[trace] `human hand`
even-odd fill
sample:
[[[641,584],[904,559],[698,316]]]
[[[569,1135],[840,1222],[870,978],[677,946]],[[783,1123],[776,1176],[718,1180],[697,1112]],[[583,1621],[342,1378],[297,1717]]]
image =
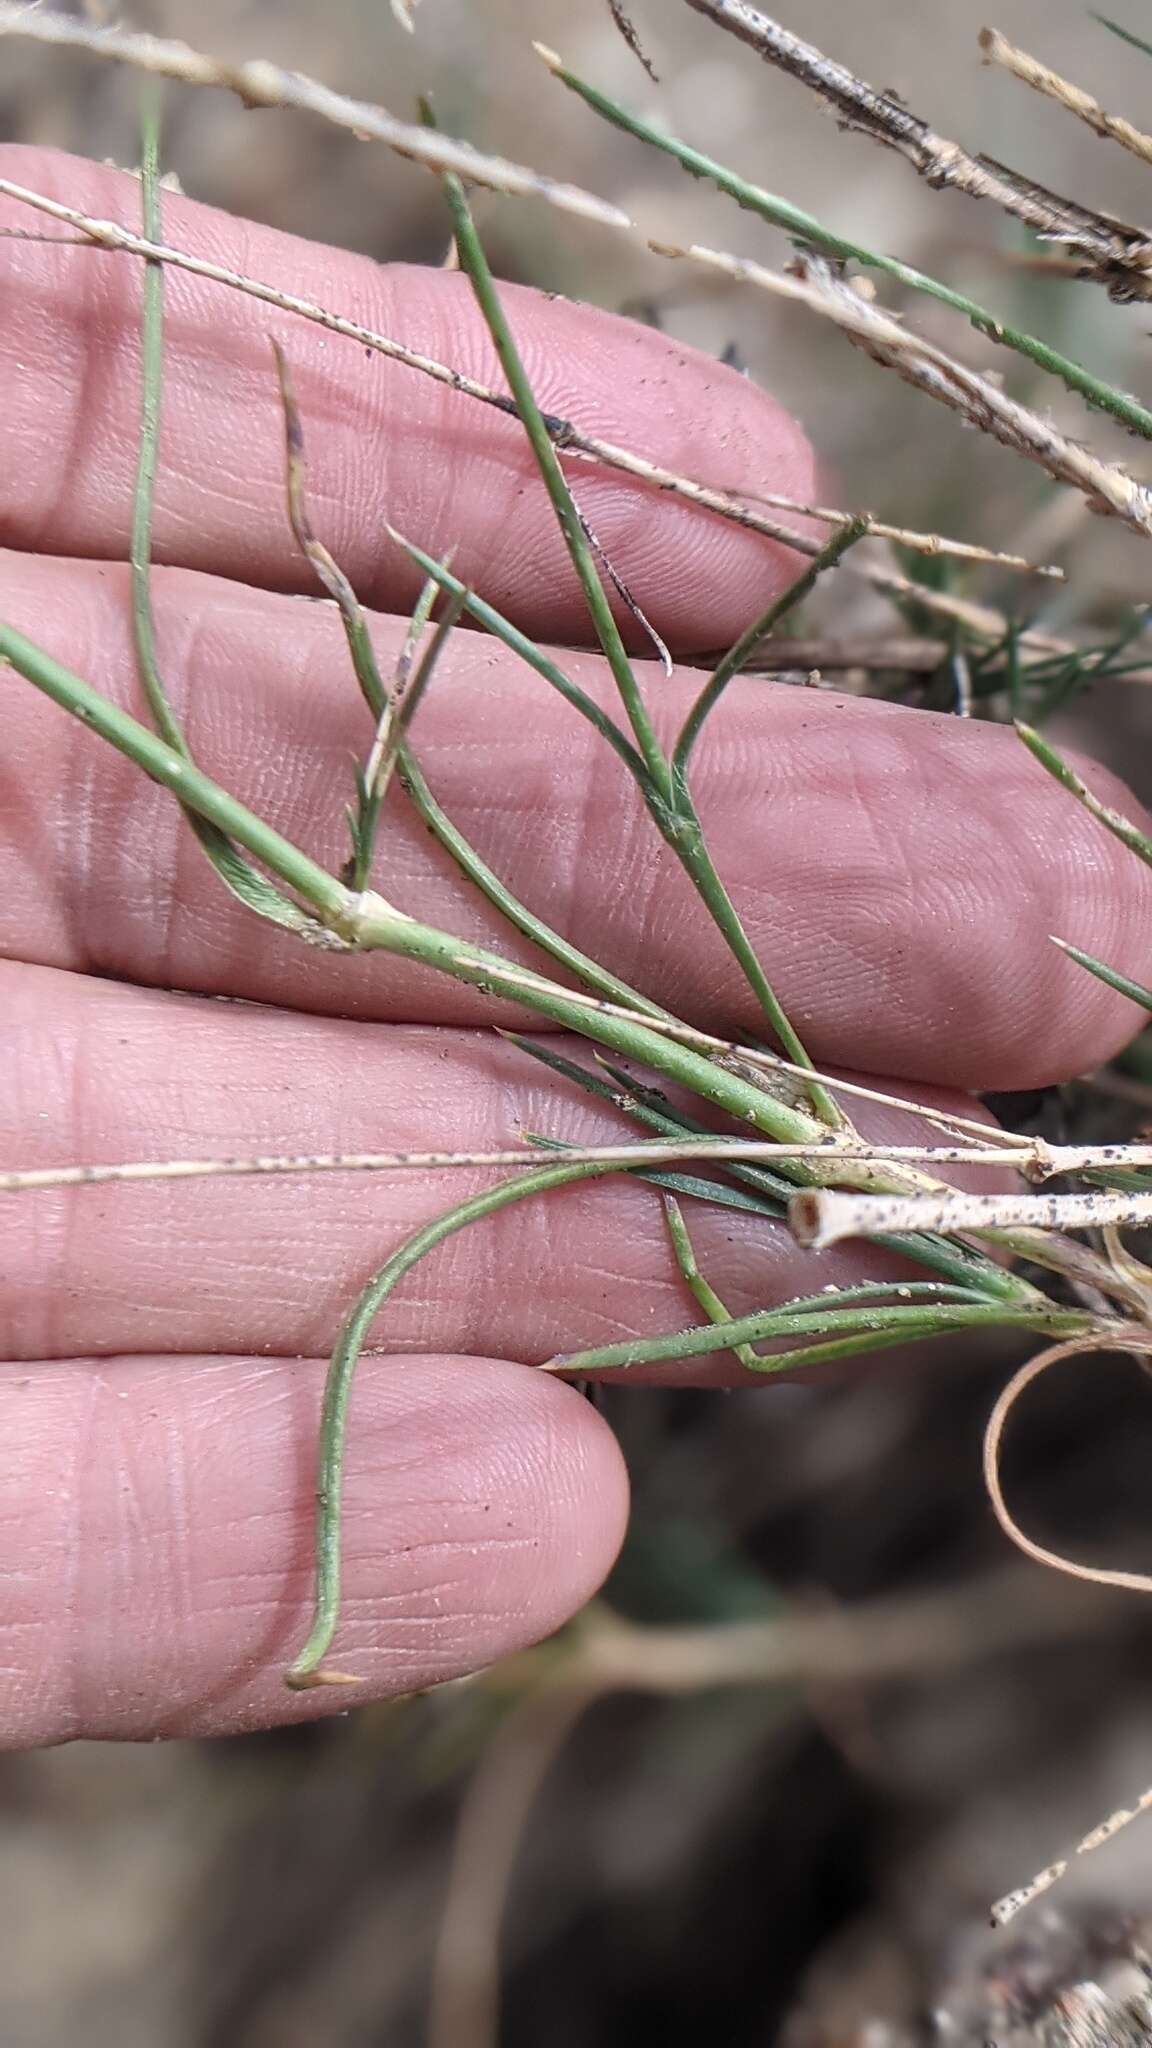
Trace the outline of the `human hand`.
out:
[[[688,1309],[652,1192],[626,1178],[570,1189],[488,1220],[442,1250],[397,1293],[357,1381],[346,1497],[346,1588],[339,1662],[364,1676],[360,1695],[290,1695],[280,1680],[309,1608],[315,1433],[323,1364],[341,1313],[382,1254],[480,1179],[448,1175],[169,1183],[45,1192],[7,1200],[0,1293],[6,1354],[0,1561],[0,1735],[10,1743],[248,1729],[461,1674],[551,1630],[591,1595],[611,1563],[626,1516],[626,1476],[609,1430],[569,1387],[523,1364],[579,1344],[677,1325]],[[258,1152],[489,1148],[534,1128],[593,1143],[625,1126],[479,1027],[524,1016],[391,957],[331,958],[257,923],[218,887],[169,797],[8,672],[0,829],[4,1160],[15,1165]],[[1131,1034],[1135,1012],[1047,943],[1053,931],[1146,978],[1150,877],[1076,808],[1004,730],[809,691],[737,683],[699,749],[694,785],[721,871],[788,1010],[817,1058],[862,1068],[901,1094],[1034,1086],[1103,1060]],[[415,583],[380,528],[391,519],[537,636],[587,640],[583,606],[515,423],[239,296],[171,273],[155,595],[162,666],[199,762],[331,866],[342,858],[342,808],[364,721],[333,610],[291,595],[312,588],[283,513],[281,417],[266,337],[284,340],[307,428],[315,522],[377,619],[384,663],[398,646]],[[734,967],[619,765],[581,722],[493,640],[459,632],[420,714],[417,748],[433,789],[500,874],[580,945],[694,1021],[721,1032],[758,1023]],[[137,408],[139,267],[126,258],[35,241],[0,242],[3,512],[0,614],[118,702],[136,698],[126,567]],[[754,386],[657,334],[585,309],[510,288],[507,301],[544,405],[717,486],[810,493],[813,461],[800,432]],[[779,548],[618,476],[580,468],[581,505],[642,606],[681,657],[726,643],[795,571]],[[460,277],[328,252],[165,196],[168,239],[333,306],[493,382],[490,344]],[[701,1207],[693,1229],[708,1277],[737,1314],[861,1269],[862,1257],[812,1258],[753,1219]],[[380,875],[389,899],[450,931],[510,951],[508,934],[398,801],[381,838]],[[134,220],[139,189],[123,175],[35,150],[4,150],[5,173],[100,215]],[[699,681],[648,668],[650,703],[671,732]],[[601,662],[571,657],[584,688],[611,702]],[[913,1120],[874,1110],[865,1130],[908,1138]],[[733,1383],[737,1368],[718,1363],[693,1377]]]

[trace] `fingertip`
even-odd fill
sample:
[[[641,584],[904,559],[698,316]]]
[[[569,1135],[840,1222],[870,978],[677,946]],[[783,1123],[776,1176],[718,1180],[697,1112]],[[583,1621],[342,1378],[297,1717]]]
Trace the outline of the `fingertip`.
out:
[[[343,1598],[330,1664],[355,1676],[358,1687],[293,1693],[283,1680],[311,1625],[317,1432],[324,1367],[319,1361],[257,1358],[120,1358],[26,1365],[7,1379],[3,1418],[10,1451],[0,1498],[6,1567],[0,1591],[0,1743],[14,1748],[84,1737],[119,1739],[216,1734],[298,1720],[464,1676],[551,1633],[592,1595],[613,1563],[627,1516],[627,1481],[619,1448],[601,1419],[571,1390],[504,1360],[442,1356],[365,1358],[352,1397],[342,1518]]]

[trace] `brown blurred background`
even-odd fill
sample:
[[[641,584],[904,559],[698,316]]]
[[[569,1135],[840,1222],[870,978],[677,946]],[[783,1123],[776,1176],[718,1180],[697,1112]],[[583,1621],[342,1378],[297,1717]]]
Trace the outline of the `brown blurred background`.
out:
[[[531,1814],[507,1905],[500,2032],[486,2037],[474,2013],[442,2048],[608,2048],[633,2042],[869,2048],[986,2040],[991,1981],[1033,1983],[1038,2012],[1048,1976],[1099,1974],[1149,1902],[1148,1838],[1135,1830],[1067,1889],[1065,1927],[990,1946],[983,1932],[989,1901],[1152,1779],[1152,1631],[1139,1605],[1080,1595],[1013,1564],[983,1502],[979,1434],[1008,1359],[956,1350],[834,1390],[787,1386],[759,1396],[609,1395],[636,1484],[634,1533],[605,1599],[643,1625],[780,1618],[928,1599],[923,1673],[876,1679],[865,1630],[850,1680],[704,1690],[677,1701],[617,1696],[594,1706],[559,1752]],[[136,1749],[80,1747],[0,1762],[0,2044],[15,2048],[404,2048],[424,2040],[430,1967],[456,1817],[501,1727],[522,1728],[526,1771],[550,1727],[531,1715],[523,1672],[281,1736]],[[543,38],[579,70],[851,235],[935,270],[1129,387],[1147,390],[1147,314],[1020,264],[1021,237],[964,199],[928,194],[903,162],[838,129],[803,93],[671,0],[636,0],[634,16],[665,83],[657,93],[613,32],[603,0],[424,0],[409,38],[382,0],[155,0],[133,20],[225,55],[269,55],[404,114],[431,87],[444,126],[541,169],[581,180],[680,234],[782,259],[784,242],[610,131],[542,77],[529,41]],[[1061,629],[1147,591],[1134,542],[1066,506],[1043,480],[899,387],[799,312],[711,286],[526,203],[480,201],[481,219],[503,272],[648,317],[715,353],[731,345],[807,425],[843,503],[1005,546],[1035,545],[1076,571],[1067,591],[1028,592],[1035,613]],[[806,0],[782,18],[953,133],[1082,198],[1139,220],[1149,204],[1142,169],[977,60],[982,0]],[[166,151],[190,194],[385,258],[438,261],[446,232],[435,188],[418,170],[299,116],[245,112],[223,94],[174,95]],[[1011,1483],[1028,1527],[1132,1565],[1148,1550],[1140,1385],[1113,1363],[1038,1393]],[[0,133],[131,161],[132,90],[114,70],[6,43]],[[1152,124],[1152,69],[1068,0],[1005,0],[995,24],[1133,118]],[[1098,754],[1131,757],[1143,730],[1142,686],[1106,685],[1077,715]],[[1130,1130],[1132,1106],[1081,1088],[1013,1112]],[[1085,414],[1017,366],[1013,386],[1085,433]],[[984,363],[991,350],[935,307],[916,319]],[[985,576],[962,587],[1014,603],[1016,590]],[[1098,2037],[1005,2031],[1003,2042]],[[1131,26],[1152,35],[1144,8],[1126,0]]]

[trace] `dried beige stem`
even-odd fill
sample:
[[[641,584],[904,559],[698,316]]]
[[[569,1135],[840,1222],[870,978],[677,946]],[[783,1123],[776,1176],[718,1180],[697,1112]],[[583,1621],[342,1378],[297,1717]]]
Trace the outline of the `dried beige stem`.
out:
[[[433,1951],[425,2048],[498,2048],[501,1967],[500,1938],[509,1891],[529,1819],[545,1780],[584,1712],[610,1688],[598,1678],[527,1693],[506,1715],[472,1773],[459,1808],[445,1898]]]
[[[978,1194],[955,1191],[936,1196],[914,1195],[854,1194],[807,1189],[795,1195],[789,1206],[789,1223],[799,1243],[820,1250],[853,1238],[918,1231],[962,1232],[1031,1229],[1046,1231],[1081,1230],[1111,1224],[1121,1227],[1140,1227],[1152,1223],[1152,1195],[1102,1190],[1079,1194]]]
[[[987,60],[1005,69],[1030,88],[1054,100],[1103,138],[1112,140],[1146,163],[1152,164],[1152,137],[1123,118],[1106,112],[1091,95],[1009,41],[996,28],[986,27],[980,31],[979,42]]]
[[[811,256],[798,263],[799,276],[782,276],[757,264],[694,245],[683,253],[777,296],[793,299],[825,315],[876,361],[1042,469],[1055,480],[1082,491],[1092,509],[1118,517],[1144,537],[1152,537],[1152,491],[1115,464],[1107,463],[1064,435],[1047,420],[1004,393],[999,387],[860,297],[827,262]]]
[[[1049,1865],[1026,1884],[1013,1890],[996,1902],[991,1911],[991,1920],[995,1927],[1002,1928],[1066,1876],[1074,1859],[1093,1853],[1108,1844],[1124,1829],[1152,1809],[1152,1787],[1141,1794],[1133,1806],[1115,1812],[1091,1831],[1076,1845],[1070,1857],[1064,1857]]]
[[[962,145],[939,134],[901,102],[875,88],[743,0],[688,0],[689,6],[750,46],[761,58],[794,77],[830,104],[848,126],[901,153],[930,186],[957,190],[995,204],[1048,240],[1063,245],[1079,259],[1081,273],[1103,284],[1117,300],[1152,297],[1152,235],[1143,227],[1126,224],[1069,200],[987,156],[968,152]]]
[[[1002,1133],[994,1143],[976,1144],[791,1143],[717,1136],[566,1147],[567,1163],[609,1163],[628,1168],[696,1161],[724,1164],[828,1161],[830,1155],[865,1162],[921,1163],[936,1168],[963,1166],[1010,1167],[1037,1180],[1093,1170],[1152,1168],[1152,1145],[1048,1145],[1043,1139]],[[425,1172],[456,1168],[493,1170],[540,1163],[540,1146],[525,1144],[483,1150],[405,1152],[383,1151],[324,1154],[265,1154],[72,1165],[0,1171],[0,1195],[63,1188],[149,1181],[291,1176],[322,1173]],[[1152,1269],[1140,1267],[1141,1275],[1152,1280]]]
[[[890,671],[931,675],[947,661],[950,650],[946,641],[914,636],[873,637],[848,635],[805,638],[771,637],[754,649],[747,665],[771,673],[784,672],[839,671],[863,669],[874,672]]]
[[[284,107],[311,113],[364,139],[380,141],[403,157],[439,171],[451,171],[477,185],[512,196],[537,196],[563,211],[610,227],[628,227],[628,217],[622,210],[588,192],[419,125],[402,122],[376,104],[351,99],[298,72],[286,70],[266,60],[231,62],[212,58],[179,41],[103,28],[28,6],[5,4],[0,5],[0,37],[20,37],[55,46],[81,50],[192,86],[218,88],[235,94],[248,107]]]

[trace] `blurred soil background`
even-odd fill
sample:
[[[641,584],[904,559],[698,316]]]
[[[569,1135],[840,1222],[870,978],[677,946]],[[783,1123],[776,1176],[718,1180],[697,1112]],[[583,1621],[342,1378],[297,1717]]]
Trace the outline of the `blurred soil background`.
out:
[[[1127,1954],[1138,1991],[1152,1839],[1137,1827],[1060,1892],[1060,1926],[1038,1914],[1011,1938],[985,1934],[989,1903],[1152,1781],[1152,1622],[1140,1602],[1084,1592],[1018,1563],[993,1525],[980,1482],[980,1432],[1012,1358],[952,1344],[909,1366],[749,1395],[609,1394],[636,1486],[633,1536],[604,1598],[644,1625],[841,1617],[846,1647],[834,1671],[656,1700],[638,1691],[594,1703],[559,1751],[531,1813],[508,1898],[499,2035],[467,2011],[435,2048],[702,2048],[913,2048],[926,2043],[1137,2041],[1152,2031],[1110,2032],[1042,2031],[1054,1984],[1104,1976]],[[531,1708],[524,1664],[491,1679],[283,1735],[136,1749],[90,1746],[0,1760],[0,2043],[14,2048],[408,2048],[426,2039],[427,1992],[455,1819],[509,1714],[521,1716],[525,1772],[557,1731]],[[902,161],[837,127],[804,93],[671,0],[635,0],[634,16],[665,83],[657,94],[615,34],[602,0],[424,0],[409,38],[381,0],[158,0],[133,20],[226,56],[267,55],[404,114],[428,87],[447,129],[605,193],[678,235],[783,260],[784,241],[602,125],[540,74],[529,40],[552,43],[575,68],[854,237],[938,272],[1127,387],[1148,393],[1148,309],[1113,307],[1095,287],[1037,276],[1015,231],[963,198],[929,194]],[[480,199],[480,218],[503,274],[637,312],[716,354],[733,344],[752,375],[772,385],[810,431],[840,503],[1067,562],[1071,584],[1029,594],[1058,631],[1148,593],[1133,541],[898,384],[799,311],[703,281],[527,203]],[[978,59],[985,0],[804,0],[781,18],[968,143],[1127,219],[1148,217],[1147,173]],[[387,259],[440,260],[445,219],[432,181],[410,166],[300,116],[244,112],[225,95],[172,94],[166,156],[192,195]],[[1041,1537],[1131,1567],[1148,1566],[1146,1392],[1134,1370],[1112,1361],[1068,1371],[1036,1393],[1008,1475],[1021,1519]],[[115,69],[5,44],[0,134],[131,161],[134,94]],[[1152,66],[1103,32],[1077,0],[1002,0],[995,25],[1138,122],[1152,122]],[[1143,685],[1108,682],[1076,708],[1077,734],[1149,791]],[[1152,1098],[1133,1068],[1014,1111],[1130,1133]],[[916,322],[982,364],[995,352],[941,308],[918,303]],[[914,1643],[896,1671],[870,1618],[874,1601]],[[1046,387],[1060,421],[1107,446],[1107,429]],[[960,587],[1014,603],[1017,590],[985,572]],[[1015,360],[1012,389],[1039,397],[1039,378]],[[1142,0],[1124,0],[1131,27],[1152,35]],[[1148,477],[1152,452],[1126,443],[1127,460]]]

